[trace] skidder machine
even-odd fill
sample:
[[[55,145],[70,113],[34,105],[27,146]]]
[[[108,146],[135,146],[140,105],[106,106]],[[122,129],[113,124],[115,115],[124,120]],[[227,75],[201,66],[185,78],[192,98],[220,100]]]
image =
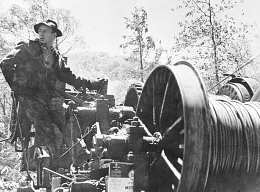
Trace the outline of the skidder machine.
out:
[[[42,166],[38,167],[38,188],[50,191],[77,192],[81,191],[90,192],[198,192],[254,192],[260,190],[260,103],[248,100],[243,102],[224,96],[210,96],[205,90],[204,84],[193,66],[186,62],[179,62],[171,66],[159,66],[154,69],[143,85],[139,84],[133,85],[127,91],[125,105],[115,106],[112,96],[100,96],[94,95],[91,101],[78,95],[77,98],[86,101],[76,105],[72,102],[68,103],[68,111],[70,130],[71,145],[67,154],[69,161],[73,166]],[[79,135],[76,130],[81,130]],[[78,145],[82,149],[77,150]]]

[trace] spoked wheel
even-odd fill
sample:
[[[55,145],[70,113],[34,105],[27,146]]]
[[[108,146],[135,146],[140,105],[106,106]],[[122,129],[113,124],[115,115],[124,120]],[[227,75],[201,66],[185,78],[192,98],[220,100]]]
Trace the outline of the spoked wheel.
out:
[[[150,166],[149,183],[151,187],[150,191],[163,191],[192,192],[203,191],[207,179],[209,163],[209,128],[210,123],[208,107],[208,103],[204,89],[199,76],[191,65],[185,62],[180,62],[173,66],[160,66],[154,69],[145,83],[137,108],[137,115],[147,128],[151,135],[155,137],[163,137],[159,143],[159,150],[155,153],[151,153],[152,158]]]
[[[234,100],[237,100],[242,102],[246,102],[250,101],[250,100],[256,91],[259,86],[259,82],[256,80],[252,78],[248,78],[236,77],[230,80],[223,86],[218,90],[217,95],[225,95],[229,97]]]
[[[248,91],[247,90],[242,84],[228,83],[227,84],[223,86],[218,90],[217,94],[220,95],[225,95],[229,97],[234,100],[237,100],[243,102],[248,101],[250,100],[250,96]]]
[[[130,86],[127,91],[127,93],[125,97],[125,100],[124,105],[126,106],[130,106],[134,108],[135,111],[139,100],[139,98],[141,94],[143,86],[144,85],[140,82],[141,83],[135,83]]]

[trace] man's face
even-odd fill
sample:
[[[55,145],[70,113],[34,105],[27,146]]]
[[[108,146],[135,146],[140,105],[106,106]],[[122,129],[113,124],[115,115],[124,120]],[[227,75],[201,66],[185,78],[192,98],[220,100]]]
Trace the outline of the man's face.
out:
[[[45,25],[41,25],[38,30],[39,39],[41,43],[43,43],[47,44],[52,45],[55,39],[56,35],[56,33],[51,30],[53,29]]]

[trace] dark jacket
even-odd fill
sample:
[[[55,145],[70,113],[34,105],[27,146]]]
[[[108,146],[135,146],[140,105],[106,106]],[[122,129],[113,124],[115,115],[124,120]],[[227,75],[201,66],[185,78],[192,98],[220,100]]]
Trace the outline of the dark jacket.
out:
[[[57,96],[60,93],[65,91],[65,83],[67,83],[75,87],[75,88],[86,87],[89,89],[94,89],[93,83],[91,81],[77,77],[73,74],[70,68],[66,67],[64,59],[57,51],[54,51],[55,61],[53,67],[50,69],[46,68],[43,61],[43,57],[40,44],[38,40],[30,40],[29,43],[23,42],[18,43],[14,50],[13,50],[1,61],[0,66],[7,82],[16,95],[31,95],[39,97],[44,97],[48,98]]]

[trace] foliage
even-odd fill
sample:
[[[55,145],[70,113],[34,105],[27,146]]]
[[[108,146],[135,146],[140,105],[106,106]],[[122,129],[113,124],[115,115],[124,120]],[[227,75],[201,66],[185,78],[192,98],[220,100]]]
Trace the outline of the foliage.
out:
[[[202,72],[205,79],[209,85],[218,83],[223,73],[228,73],[240,67],[244,62],[248,60],[251,55],[249,49],[247,37],[248,29],[252,26],[249,26],[244,23],[237,21],[232,15],[232,10],[234,14],[234,8],[241,2],[234,0],[218,0],[214,1],[210,0],[179,0],[179,5],[175,11],[176,12],[181,10],[185,12],[184,20],[179,23],[180,30],[178,34],[175,38],[174,51],[177,56],[181,52],[187,53],[188,57],[184,58],[194,62]]]
[[[1,32],[0,37],[0,41],[1,55],[4,55],[15,44],[20,41],[25,41],[29,39],[33,39],[37,36],[33,29],[33,25],[39,22],[44,21],[48,19],[52,19],[57,21],[59,27],[63,33],[63,36],[58,38],[58,44],[62,46],[62,53],[66,52],[71,49],[71,45],[75,45],[76,42],[80,42],[79,40],[79,36],[75,35],[75,30],[77,26],[77,22],[70,14],[69,10],[50,8],[48,0],[24,0],[27,6],[22,6],[14,4],[6,13],[0,16],[0,30]],[[5,44],[7,40],[10,44]],[[70,44],[69,46],[68,41]]]
[[[24,0],[26,6],[20,6],[15,4],[11,6],[7,13],[0,15],[0,59],[4,57],[10,49],[14,47],[14,45],[20,41],[25,41],[29,39],[33,39],[36,34],[33,29],[33,25],[39,22],[44,21],[48,19],[52,19],[57,21],[59,27],[63,32],[63,36],[59,38],[58,43],[63,46],[63,51],[66,52],[72,48],[71,45],[74,45],[81,40],[76,34],[75,36],[75,30],[77,26],[77,22],[75,20],[70,14],[68,10],[60,9],[54,9],[49,6],[49,0]],[[6,138],[8,134],[9,119],[10,115],[11,103],[10,90],[4,79],[3,74],[0,77],[0,91],[1,89],[0,98],[0,138]],[[70,46],[67,42],[70,42]]]
[[[76,31],[77,23],[68,10],[60,9],[56,9],[49,7],[49,0],[24,0],[24,5],[22,6],[14,4],[8,10],[8,11],[0,15],[0,60],[20,41],[26,41],[29,39],[33,39],[37,36],[33,29],[33,24],[50,19],[57,21],[59,27],[63,33],[63,36],[58,38],[59,47],[62,54],[68,53],[74,46],[78,46],[82,42],[82,38],[75,33]],[[19,172],[20,160],[16,153],[11,148],[11,144],[7,142],[0,142],[0,191],[15,191],[18,186],[18,183],[24,181],[25,175]],[[3,75],[0,73],[0,140],[6,139],[11,134],[8,132],[10,119],[11,105],[10,89],[5,81]]]
[[[125,24],[130,33],[129,35],[124,35],[123,37],[123,41],[124,41],[120,46],[120,47],[125,49],[129,49],[131,53],[130,58],[133,60],[137,59],[140,63],[141,77],[141,81],[143,81],[143,72],[145,59],[149,56],[149,51],[155,47],[155,44],[151,36],[148,35],[147,13],[145,9],[143,8],[139,8],[135,7],[129,18],[125,17]]]
[[[0,141],[2,137],[3,138],[6,138],[8,134],[9,122],[10,113],[11,107],[11,102],[10,91],[8,86],[5,82],[4,79],[1,79],[0,88],[1,91],[0,96]]]
[[[125,59],[123,56],[111,56],[105,53],[96,53],[84,51],[79,52],[71,52],[69,55],[68,64],[72,71],[78,76],[90,79],[101,78],[108,78],[108,90],[109,94],[115,95],[116,101],[117,104],[122,103],[124,99],[127,89],[131,84],[135,82],[140,81],[140,73],[137,73],[139,64],[138,62],[132,62],[132,60]]]
[[[168,50],[164,48],[160,40],[155,42],[155,45],[153,50],[151,50],[150,55],[149,61],[147,58],[147,66],[146,66],[144,71],[145,71],[146,76],[157,66],[163,62],[165,64],[169,64],[171,59],[171,57]],[[164,57],[166,57],[167,61],[163,61]]]

